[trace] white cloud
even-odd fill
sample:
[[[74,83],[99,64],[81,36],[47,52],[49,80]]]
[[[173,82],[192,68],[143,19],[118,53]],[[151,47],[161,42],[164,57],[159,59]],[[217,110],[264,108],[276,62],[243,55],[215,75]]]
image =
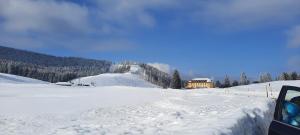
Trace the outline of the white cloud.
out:
[[[172,73],[172,69],[170,65],[161,63],[148,63],[148,65],[150,65],[166,73],[171,74]]]
[[[48,32],[81,31],[79,32],[86,31],[89,27],[88,16],[88,12],[87,8],[78,5],[70,2],[60,2],[52,0],[46,0],[48,1],[42,0],[0,0],[0,15],[3,20],[1,26],[4,30],[12,32]]]
[[[292,29],[288,32],[288,47],[293,48],[299,48],[300,46],[300,25],[298,26],[297,26]]]
[[[205,21],[222,26],[222,27],[239,28],[243,29],[248,28],[263,26],[274,25],[286,25],[291,23],[295,20],[300,17],[300,7],[299,9],[300,1],[298,0],[229,0],[225,1],[209,1],[203,5],[203,9],[199,10],[199,11],[196,17],[204,18]]]
[[[173,8],[177,6],[179,0],[96,0],[98,5],[98,14],[100,19],[109,23],[112,24],[122,27],[130,27],[138,25],[138,26],[153,27],[156,25],[156,20],[154,16],[151,12],[152,11],[156,11],[171,8]]]
[[[132,29],[149,28],[156,27],[160,22],[157,17],[158,13],[165,13],[174,16],[175,20],[167,18],[161,20],[170,22],[180,20],[185,25],[190,16],[199,21],[217,25],[221,27],[235,27],[242,28],[259,26],[278,25],[286,25],[291,24],[296,18],[300,16],[300,0],[231,0],[221,1],[215,0],[205,1],[193,0],[189,1],[181,0],[90,0],[91,4],[80,4],[70,0],[0,0],[0,42],[11,43],[11,47],[19,47],[23,43],[31,43],[36,45],[25,45],[29,47],[44,46],[56,46],[61,45],[67,48],[80,48],[84,45],[99,51],[125,50],[134,46],[129,40],[123,44],[119,42],[126,38]],[[289,47],[298,47],[299,41],[298,27],[290,32]],[[111,39],[105,40],[106,36]],[[78,33],[80,36],[73,36]],[[78,41],[77,45],[74,41]],[[163,15],[158,17],[164,17]]]
[[[283,25],[291,22],[300,16],[300,0],[236,0],[216,1],[218,0],[204,1],[192,0],[187,2],[183,0],[93,0],[91,5],[85,6],[69,1],[45,0],[0,0],[0,18],[3,18],[2,25],[6,30],[13,31],[58,31],[62,30],[77,31],[84,31],[93,29],[97,32],[106,34],[120,31],[124,30],[125,31],[141,26],[150,28],[154,27],[159,23],[154,13],[163,11],[170,12],[175,12],[181,16],[190,16],[195,20],[206,22],[224,27],[237,27],[242,28],[247,27],[275,25]],[[183,21],[189,21],[184,17],[182,17]]]
[[[82,48],[76,50],[105,51],[114,51],[131,50],[135,48],[135,44],[125,39],[127,35],[133,29],[141,27],[155,27],[156,23],[156,19],[151,13],[152,10],[164,9],[172,6],[174,2],[171,0],[150,0],[92,0],[90,5],[76,3],[72,1],[50,0],[0,0],[0,42],[7,46],[21,48],[54,47],[60,47],[71,49]]]
[[[0,45],[19,48],[58,48],[84,52],[90,51],[91,52],[104,52],[125,51],[129,51],[135,49],[135,44],[117,35],[106,36],[112,33],[117,33],[121,31],[119,28],[112,25],[118,20],[104,20],[108,18],[101,18],[97,13],[103,10],[99,7],[92,9],[92,8],[68,1],[46,0],[0,0]],[[151,16],[147,20],[147,16],[140,16],[141,20],[144,20],[143,23],[151,25]],[[119,20],[125,20],[128,18],[123,18]],[[107,7],[104,4],[103,7]]]
[[[151,11],[163,10],[174,7],[176,4],[178,7],[178,0],[137,0],[91,0],[89,5],[81,4],[72,1],[50,0],[0,0],[0,23],[4,30],[15,32],[50,32],[54,32],[66,30],[73,32],[76,31],[82,32],[93,29],[93,32],[98,32],[105,34],[118,31],[116,29],[125,29],[127,30],[138,26],[147,27],[154,27],[156,24],[156,20]]]

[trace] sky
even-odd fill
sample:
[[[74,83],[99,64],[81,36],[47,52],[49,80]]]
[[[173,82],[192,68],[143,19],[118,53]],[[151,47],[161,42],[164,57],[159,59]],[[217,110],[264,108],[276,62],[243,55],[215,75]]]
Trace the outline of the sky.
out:
[[[119,62],[127,60],[155,64],[171,70],[178,69],[185,78],[199,77],[223,78],[227,74],[233,78],[238,78],[242,71],[255,81],[260,73],[270,72],[274,77],[282,72],[300,71],[300,0],[294,0],[0,0],[0,45],[60,56],[73,56]]]

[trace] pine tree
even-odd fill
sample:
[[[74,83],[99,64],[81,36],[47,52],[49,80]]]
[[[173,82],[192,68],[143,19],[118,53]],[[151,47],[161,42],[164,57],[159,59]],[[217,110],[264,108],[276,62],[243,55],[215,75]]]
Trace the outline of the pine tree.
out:
[[[226,75],[224,81],[224,88],[232,87],[231,86],[231,85],[229,77]]]
[[[232,84],[232,86],[238,86],[239,84],[239,82],[235,80],[234,80]]]
[[[182,82],[178,71],[176,69],[173,74],[173,77],[171,83],[171,88],[174,89],[181,89],[182,87]]]
[[[260,76],[260,81],[261,83],[270,82],[272,81],[272,78],[270,73],[261,73]]]
[[[215,83],[215,87],[220,88],[221,88],[221,84],[222,85],[218,79]]]
[[[298,76],[297,72],[292,72],[290,76],[290,79],[293,80],[297,80]]]
[[[240,81],[240,85],[248,85],[249,84],[249,80],[247,78],[246,74],[244,72],[241,74]]]
[[[288,73],[284,72],[283,72],[280,77],[280,80],[289,80],[289,78],[290,78]]]

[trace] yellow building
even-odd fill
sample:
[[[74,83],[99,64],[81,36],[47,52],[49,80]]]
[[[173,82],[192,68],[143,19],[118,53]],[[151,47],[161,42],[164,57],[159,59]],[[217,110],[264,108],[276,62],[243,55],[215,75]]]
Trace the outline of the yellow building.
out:
[[[215,87],[213,85],[213,81],[211,79],[207,78],[195,78],[195,79],[188,81],[186,87],[188,89],[204,88],[211,88]]]

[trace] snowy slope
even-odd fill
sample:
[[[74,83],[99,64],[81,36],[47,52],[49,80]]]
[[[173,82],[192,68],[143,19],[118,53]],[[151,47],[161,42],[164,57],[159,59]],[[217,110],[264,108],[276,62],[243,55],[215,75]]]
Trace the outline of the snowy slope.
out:
[[[47,82],[42,81],[30,78],[20,76],[8,74],[2,73],[0,73],[0,83],[10,83],[15,84],[15,83],[19,84],[20,83],[39,84],[46,84]]]
[[[245,86],[240,86],[234,87],[234,88],[242,90],[243,88],[244,90],[250,88],[248,89],[259,90],[265,90],[267,85],[268,88],[269,86],[274,88],[274,91],[280,91],[281,87],[284,85],[299,86],[300,88],[300,81],[296,80],[297,81],[290,80],[286,80],[288,81],[275,81],[267,83],[252,84]]]
[[[236,93],[242,95],[240,94],[253,95],[266,97],[268,91],[268,96],[273,98],[277,98],[282,86],[285,85],[296,86],[300,87],[300,82],[299,80],[295,81],[289,80],[291,81],[277,81],[266,83],[253,84],[244,86],[239,86],[228,89],[227,88],[227,92]]]
[[[73,82],[76,84],[80,83],[85,84],[89,84],[94,83],[95,86],[99,86],[103,87],[104,86],[122,86],[141,87],[148,87],[152,88],[157,87],[157,86],[150,83],[142,79],[137,75],[130,73],[105,73],[107,74],[102,74],[94,76],[85,77],[78,79],[73,80],[72,82]]]

